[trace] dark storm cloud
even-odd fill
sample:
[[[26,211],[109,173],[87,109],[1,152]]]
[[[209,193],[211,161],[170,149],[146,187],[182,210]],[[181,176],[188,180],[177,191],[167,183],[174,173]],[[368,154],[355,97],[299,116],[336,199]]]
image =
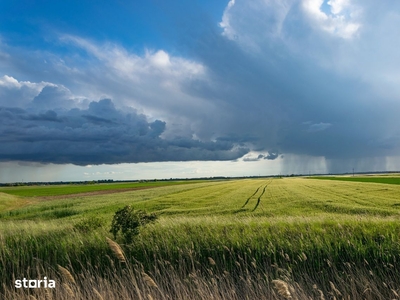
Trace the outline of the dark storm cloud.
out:
[[[114,123],[114,121],[99,117],[92,115],[83,115],[81,116],[90,122],[93,123],[101,124],[102,123],[106,123],[110,124]]]
[[[88,108],[84,110],[80,109],[64,110],[57,113],[52,110],[34,114],[22,109],[0,107],[0,139],[2,147],[0,149],[0,161],[6,161],[11,160],[39,162],[44,163],[71,163],[81,165],[109,163],[165,161],[206,160],[229,160],[238,158],[249,150],[242,148],[234,148],[234,144],[226,142],[204,142],[184,138],[167,140],[160,137],[166,127],[166,123],[160,120],[149,122],[145,116],[138,113],[132,109],[118,110],[110,99],[105,99],[98,102],[91,102]]]
[[[270,151],[266,154],[259,154],[259,155],[255,157],[256,156],[245,156],[243,159],[244,162],[252,162],[259,161],[263,159],[268,160],[274,160],[278,158],[279,157],[279,153]]]
[[[327,15],[312,1],[287,1],[283,4],[275,1],[231,1],[232,6],[225,12],[223,22],[224,35],[209,26],[198,40],[192,40],[191,48],[198,60],[209,66],[212,79],[208,82],[187,82],[187,92],[212,99],[228,112],[223,118],[204,125],[198,130],[206,136],[215,126],[226,135],[234,132],[239,140],[252,136],[252,149],[259,151],[276,148],[276,155],[270,154],[270,158],[276,158],[279,153],[291,153],[301,155],[310,155],[335,160],[353,158],[368,161],[369,157],[397,155],[399,150],[399,124],[400,99],[392,90],[400,91],[396,83],[400,76],[387,61],[388,57],[400,64],[400,56],[392,51],[395,40],[391,42],[376,33],[385,27],[390,35],[395,31],[399,34],[400,17],[394,17],[392,11],[383,9],[378,16],[370,13],[376,9],[375,3],[349,2],[351,6],[341,8],[342,2],[332,1],[340,13]],[[378,26],[371,25],[373,19]],[[367,59],[373,56],[375,61]]]
[[[260,160],[260,158],[258,157],[244,157],[243,160],[245,162],[255,162]]]
[[[275,152],[270,152],[272,153],[267,153],[269,154],[265,156],[264,159],[271,160],[273,160],[279,157],[279,153]]]
[[[22,116],[21,118],[25,119],[25,120],[40,121],[59,122],[62,122],[62,119],[58,118],[57,113],[51,110],[45,111],[47,112],[36,114],[38,115],[31,114],[27,116]]]

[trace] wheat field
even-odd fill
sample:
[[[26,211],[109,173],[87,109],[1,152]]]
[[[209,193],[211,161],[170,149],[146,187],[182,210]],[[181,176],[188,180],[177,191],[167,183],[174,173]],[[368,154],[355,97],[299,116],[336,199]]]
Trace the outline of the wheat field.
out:
[[[209,181],[89,196],[78,194],[62,198],[18,196],[0,193],[0,274],[1,281],[0,298],[9,299],[399,299],[400,287],[399,265],[400,251],[400,185],[369,182],[357,182],[300,178],[250,179]],[[125,244],[121,237],[114,240],[109,231],[114,211],[126,205],[159,215],[158,221],[143,228],[132,244]],[[55,280],[56,288],[26,289],[13,287],[15,280],[25,278],[40,279],[45,276]]]

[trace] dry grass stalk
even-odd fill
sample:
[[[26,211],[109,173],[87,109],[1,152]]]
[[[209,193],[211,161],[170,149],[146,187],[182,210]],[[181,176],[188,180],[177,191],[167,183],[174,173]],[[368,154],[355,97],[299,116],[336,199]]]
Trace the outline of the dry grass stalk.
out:
[[[75,294],[74,293],[68,284],[64,283],[63,286],[66,291],[71,298],[74,297]]]
[[[142,277],[144,281],[149,287],[153,287],[158,288],[157,284],[154,281],[147,273],[143,272],[142,275]]]
[[[75,280],[71,273],[65,268],[59,265],[57,265],[60,272],[64,278],[73,283],[76,284]]]
[[[330,285],[332,289],[336,295],[337,296],[342,296],[341,292],[337,289],[333,282],[329,281],[330,283]]]
[[[45,299],[48,300],[46,299],[52,300],[53,299],[52,295],[50,291],[50,289],[45,289],[44,294],[45,292]]]
[[[209,263],[212,265],[216,265],[215,261],[212,259],[214,258],[208,257]]]
[[[227,246],[223,245],[223,247],[226,251],[231,252],[231,251]]]
[[[93,287],[93,291],[95,296],[96,296],[98,300],[104,300],[104,299],[100,293],[97,289]]]
[[[391,290],[395,296],[395,297],[400,298],[399,294],[393,289],[391,289]]]
[[[303,252],[301,253],[303,261],[306,261],[307,259],[307,257],[305,253]]]
[[[315,283],[313,286],[313,289],[317,291],[319,294],[319,300],[325,300],[325,297],[323,291],[322,293],[322,289],[321,291]]]
[[[365,294],[371,292],[371,288],[367,287],[363,292],[363,294]]]
[[[272,282],[279,295],[280,295],[286,299],[292,299],[291,293],[290,293],[288,284],[285,281],[281,280],[273,280]]]
[[[322,290],[318,289],[319,295],[319,299],[322,300],[326,300],[324,294]]]
[[[123,253],[123,251],[119,244],[115,242],[107,237],[106,238],[107,242],[110,248],[113,252],[116,257],[117,257],[120,262],[126,263],[126,259]]]

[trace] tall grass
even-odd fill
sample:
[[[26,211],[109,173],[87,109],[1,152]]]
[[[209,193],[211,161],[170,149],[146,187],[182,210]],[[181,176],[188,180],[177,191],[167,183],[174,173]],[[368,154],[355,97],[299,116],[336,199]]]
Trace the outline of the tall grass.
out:
[[[159,223],[146,227],[132,245],[114,244],[105,238],[109,235],[106,227],[84,234],[65,224],[48,222],[44,224],[27,222],[2,224],[0,259],[2,267],[0,278],[2,283],[0,298],[9,299],[28,299],[32,296],[42,300],[46,292],[48,299],[117,299],[284,299],[324,299],[335,299],[396,299],[395,293],[400,293],[399,261],[400,249],[399,236],[400,224],[395,221],[370,220],[362,219],[358,223],[352,220],[328,221],[324,220],[312,222],[296,219],[286,222],[281,219],[271,220],[267,218],[199,218],[180,217],[176,218],[163,218]],[[16,278],[40,279],[46,276],[57,281],[57,289],[15,289],[13,283]],[[68,278],[59,266],[69,271],[75,282]],[[288,294],[282,289],[286,285]]]

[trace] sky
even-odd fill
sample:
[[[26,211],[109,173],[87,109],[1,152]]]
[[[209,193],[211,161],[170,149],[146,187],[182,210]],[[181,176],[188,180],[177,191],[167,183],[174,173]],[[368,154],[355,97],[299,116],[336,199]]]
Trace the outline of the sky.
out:
[[[363,172],[400,170],[400,2],[385,0],[204,0],[193,1],[173,0],[99,1],[8,1],[0,0],[0,182],[39,181],[70,181],[112,179],[116,180],[224,176],[253,176],[279,174]]]

